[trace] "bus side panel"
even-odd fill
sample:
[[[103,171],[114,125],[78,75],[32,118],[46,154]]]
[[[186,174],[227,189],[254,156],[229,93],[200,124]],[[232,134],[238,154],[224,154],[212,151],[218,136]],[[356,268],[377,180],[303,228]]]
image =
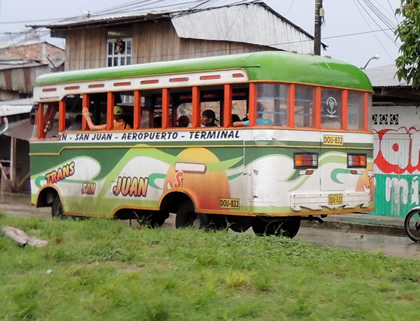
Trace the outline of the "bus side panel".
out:
[[[172,156],[153,148],[140,149],[136,148],[123,148],[115,146],[98,146],[74,145],[69,148],[65,148],[55,155],[53,150],[60,149],[59,143],[39,144],[34,150],[35,155],[31,157],[32,174],[31,183],[33,203],[36,203],[36,196],[41,190],[50,186],[57,190],[62,198],[64,211],[70,215],[104,216],[109,217],[113,215],[118,208],[131,207],[157,209],[162,192],[165,175],[170,166],[168,159]],[[51,152],[43,156],[41,150],[48,150]]]

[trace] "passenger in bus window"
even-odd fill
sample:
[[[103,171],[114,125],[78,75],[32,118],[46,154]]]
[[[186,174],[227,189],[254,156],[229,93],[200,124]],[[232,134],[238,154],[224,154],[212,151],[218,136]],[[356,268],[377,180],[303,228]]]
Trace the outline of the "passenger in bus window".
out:
[[[213,110],[207,109],[202,112],[201,123],[202,127],[217,127],[217,126],[214,121],[218,121]]]
[[[180,116],[177,121],[178,125],[178,127],[188,127],[188,126],[190,122],[190,120],[188,116],[184,115],[182,116]]]
[[[127,129],[131,129],[131,126],[124,121],[123,116],[123,109],[119,106],[114,106],[114,129],[116,130]],[[107,125],[105,124],[98,125],[94,125],[91,119],[90,113],[88,109],[89,108],[84,107],[82,112],[87,122],[88,126],[90,130],[105,130]]]
[[[241,121],[240,117],[236,114],[232,114],[232,124],[238,121]]]
[[[154,118],[153,121],[153,128],[161,128],[162,126],[162,117],[160,116],[158,116]]]
[[[83,115],[79,114],[75,116],[74,123],[67,129],[72,131],[75,130],[82,130],[82,116]]]
[[[264,105],[263,105],[260,103],[258,103],[257,106],[257,126],[269,126],[273,125],[273,122],[271,120],[263,118]],[[233,126],[236,127],[240,127],[249,126],[249,120],[245,120],[246,121],[237,121],[233,123]],[[247,118],[249,119],[249,113],[247,113]]]

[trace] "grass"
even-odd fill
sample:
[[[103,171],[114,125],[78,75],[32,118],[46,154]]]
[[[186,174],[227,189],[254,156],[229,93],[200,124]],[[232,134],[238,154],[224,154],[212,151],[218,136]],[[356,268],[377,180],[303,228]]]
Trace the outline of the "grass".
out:
[[[29,234],[50,241],[47,248],[19,247],[7,237],[0,236],[0,320],[192,320],[277,320],[418,320],[420,305],[420,260],[388,257],[380,253],[370,253],[315,246],[300,241],[277,237],[257,237],[253,235],[187,230],[134,229],[120,222],[101,219],[77,221],[14,217],[0,214],[0,226],[15,226]]]

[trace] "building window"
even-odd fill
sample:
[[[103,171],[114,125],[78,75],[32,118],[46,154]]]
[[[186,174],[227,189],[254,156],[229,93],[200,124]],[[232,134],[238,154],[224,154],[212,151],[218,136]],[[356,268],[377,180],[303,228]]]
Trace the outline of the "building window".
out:
[[[112,39],[107,39],[107,59],[109,67],[116,66],[130,65],[132,62],[132,38],[116,38]]]

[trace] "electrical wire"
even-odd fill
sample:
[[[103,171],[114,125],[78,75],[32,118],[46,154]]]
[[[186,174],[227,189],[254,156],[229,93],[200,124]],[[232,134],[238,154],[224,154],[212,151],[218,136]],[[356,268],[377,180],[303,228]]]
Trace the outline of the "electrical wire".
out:
[[[380,24],[375,20],[369,12],[362,4],[360,1],[361,0],[356,0],[359,5],[365,12],[373,22],[379,28],[381,28]],[[361,14],[363,18],[370,28],[371,28],[368,22],[365,18],[359,8],[358,9]],[[386,36],[392,43],[393,41],[387,33],[384,33],[385,37]],[[366,4],[366,0],[362,0],[365,2]],[[377,38],[379,42],[381,41]],[[389,26],[388,27],[389,29]]]
[[[366,9],[360,2],[360,0],[353,0],[354,4],[355,4],[357,9],[366,23],[369,27],[371,29],[370,25],[363,14],[359,7],[360,6],[366,13],[377,26],[381,29],[380,25],[376,22],[376,20],[372,18],[372,17]],[[377,40],[379,44],[390,59],[393,59],[391,55],[389,53],[387,49],[380,40],[374,32],[373,34],[374,36]],[[394,41],[392,39],[391,40],[385,31],[384,34],[394,45],[396,45]],[[356,1],[359,5],[358,7],[356,3]]]
[[[392,13],[393,11],[393,15],[395,19],[397,25],[399,24],[398,20],[396,16],[395,11],[392,7],[392,6],[389,0],[387,0],[387,2],[389,6],[389,7],[391,10]]]
[[[285,12],[284,16],[287,16],[289,12],[290,12],[293,7],[295,3],[295,0],[293,0],[291,4],[287,10]]]
[[[395,30],[396,26],[393,24],[383,12],[369,0],[363,0],[364,2],[379,19],[389,28],[393,30]]]

